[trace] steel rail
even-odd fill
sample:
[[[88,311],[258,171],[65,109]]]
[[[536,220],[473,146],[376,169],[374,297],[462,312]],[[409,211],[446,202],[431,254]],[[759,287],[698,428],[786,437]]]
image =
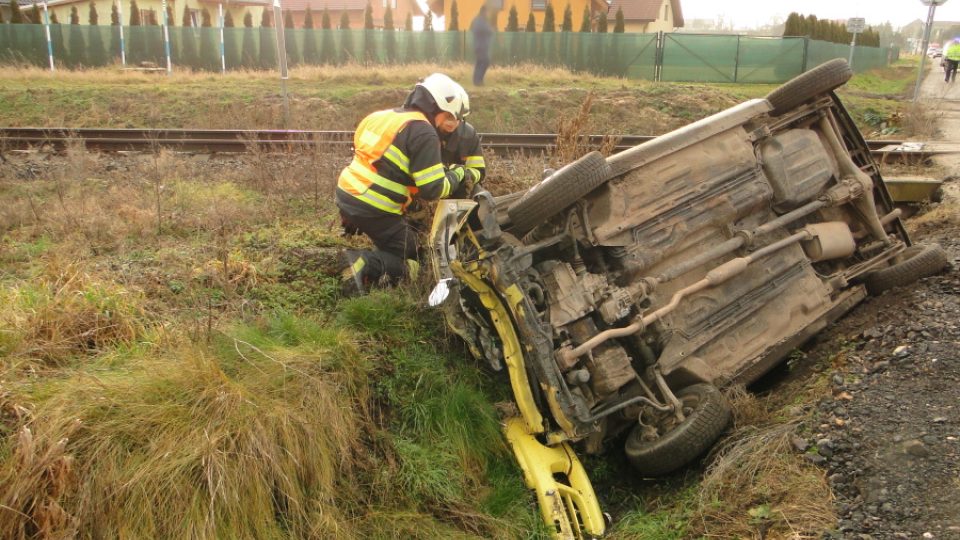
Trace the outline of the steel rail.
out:
[[[169,148],[177,151],[207,153],[238,153],[254,151],[283,152],[302,151],[322,146],[335,148],[342,147],[346,152],[352,144],[353,131],[293,130],[224,130],[200,129],[62,128],[0,127],[0,150],[25,150],[33,148],[50,148],[56,151],[80,142],[88,149],[103,151],[148,151],[158,148]],[[481,135],[484,147],[500,155],[547,152],[556,146],[557,134],[529,134],[485,133]],[[596,147],[614,142],[613,151],[619,152],[656,138],[652,136],[624,135],[583,135],[579,142],[587,146]],[[874,154],[881,148],[900,144],[904,141],[883,140],[867,142]]]

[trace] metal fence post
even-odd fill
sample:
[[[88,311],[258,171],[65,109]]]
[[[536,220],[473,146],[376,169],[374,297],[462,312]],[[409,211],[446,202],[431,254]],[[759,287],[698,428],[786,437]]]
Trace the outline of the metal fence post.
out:
[[[803,56],[802,60],[801,73],[806,72],[808,64],[808,53],[810,38],[806,35],[804,38]]]
[[[738,80],[739,64],[740,57],[741,37],[738,33],[737,38],[737,45],[735,57],[735,67],[733,81],[735,84]]]
[[[655,44],[654,67],[654,81],[659,83],[662,79],[663,55],[665,44],[665,32],[658,30]]]

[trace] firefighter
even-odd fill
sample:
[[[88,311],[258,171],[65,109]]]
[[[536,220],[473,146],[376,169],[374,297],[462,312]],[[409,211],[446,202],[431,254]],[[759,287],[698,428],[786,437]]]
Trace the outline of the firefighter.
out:
[[[486,169],[479,135],[473,126],[468,122],[464,120],[459,125],[452,133],[441,133],[441,160],[448,167],[460,165],[467,169],[472,170],[470,178],[465,180],[451,198],[469,198],[473,193],[473,188],[479,184],[485,176]]]
[[[451,197],[464,182],[475,184],[483,177],[479,169],[458,164],[447,167],[442,164],[440,138],[456,131],[469,111],[469,98],[463,87],[444,74],[435,73],[419,82],[400,108],[374,112],[363,119],[354,132],[354,159],[340,174],[335,194],[345,234],[366,234],[375,245],[375,250],[347,251],[342,284],[344,295],[363,293],[370,285],[385,281],[393,283],[406,276],[415,277],[419,270],[417,232],[405,216],[408,209],[418,199],[432,200]]]

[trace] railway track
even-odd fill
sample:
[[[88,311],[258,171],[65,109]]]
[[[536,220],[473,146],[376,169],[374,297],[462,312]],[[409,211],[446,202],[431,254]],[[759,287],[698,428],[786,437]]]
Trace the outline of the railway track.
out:
[[[93,128],[0,128],[0,151],[11,150],[48,149],[58,151],[81,140],[86,149],[102,151],[150,151],[162,148],[185,152],[204,153],[242,153],[256,150],[268,152],[292,152],[303,151],[320,146],[351,148],[353,131],[253,130],[220,130]],[[556,134],[526,134],[482,133],[484,147],[500,155],[518,153],[539,153],[551,150],[556,145]],[[875,157],[885,160],[910,158],[930,154],[922,150],[922,143],[910,143],[921,147],[905,145],[903,140],[867,141]],[[654,138],[654,136],[622,135],[615,138],[614,152],[622,151]],[[586,135],[583,144],[598,147],[607,139],[601,135]]]

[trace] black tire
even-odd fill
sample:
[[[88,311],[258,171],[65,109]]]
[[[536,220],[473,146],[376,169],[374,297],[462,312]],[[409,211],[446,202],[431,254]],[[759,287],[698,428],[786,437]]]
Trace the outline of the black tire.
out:
[[[921,278],[937,274],[949,264],[945,251],[938,244],[931,245],[917,245],[909,247],[903,253],[904,260],[885,268],[867,274],[864,279],[868,292],[873,295],[878,295],[887,290],[909,284]]]
[[[655,440],[651,441],[643,440],[641,426],[635,426],[627,438],[625,445],[625,453],[634,469],[643,476],[657,476],[669,473],[684,466],[709,449],[727,426],[731,418],[731,412],[729,406],[717,388],[710,384],[702,383],[689,386],[676,393],[676,397],[684,404],[685,409],[689,406],[692,410],[681,423]]]
[[[568,164],[528,190],[520,199],[507,208],[512,225],[511,232],[519,238],[538,225],[557,214],[606,181],[610,175],[610,169],[603,155],[595,151],[589,153],[577,160]]]
[[[852,70],[844,59],[835,59],[824,63],[788,81],[768,94],[766,98],[774,108],[769,114],[773,116],[779,116],[791,110],[810,99],[832,90],[846,83],[852,76]]]

